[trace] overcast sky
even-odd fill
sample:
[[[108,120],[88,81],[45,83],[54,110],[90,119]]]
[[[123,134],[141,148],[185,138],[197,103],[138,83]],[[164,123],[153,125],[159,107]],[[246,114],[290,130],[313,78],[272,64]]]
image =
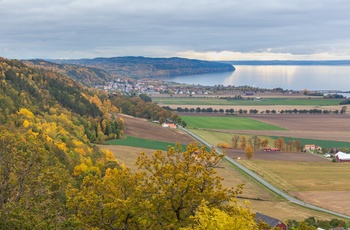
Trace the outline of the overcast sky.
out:
[[[350,59],[350,0],[170,0],[6,0],[0,0],[0,56],[19,59],[36,58],[83,58],[129,56],[170,57],[174,56],[213,60],[301,60],[319,60]]]

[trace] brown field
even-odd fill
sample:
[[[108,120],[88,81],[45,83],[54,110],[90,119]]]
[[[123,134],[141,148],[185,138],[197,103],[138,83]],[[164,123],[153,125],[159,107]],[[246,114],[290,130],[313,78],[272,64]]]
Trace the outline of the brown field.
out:
[[[286,131],[279,132],[277,131],[270,131],[274,133],[270,133],[269,131],[268,135],[279,136],[285,136],[301,138],[316,139],[324,140],[343,141],[350,141],[350,115],[346,114],[323,115],[301,114],[267,114],[263,115],[251,115],[247,116],[257,120],[289,129]]]
[[[245,183],[242,199],[246,199],[250,201],[251,207],[254,211],[259,211],[283,220],[292,219],[301,220],[311,216],[321,219],[330,219],[335,217],[329,215],[300,207],[284,200],[275,194],[253,181],[247,176],[238,171],[226,161],[223,161],[217,169],[218,174],[224,178],[223,184],[227,187],[234,187],[241,183]],[[159,125],[148,122],[144,120],[123,115],[126,127],[125,134],[148,139],[186,144],[197,141],[191,137],[179,130],[163,128]],[[106,145],[101,147],[110,149],[115,155],[119,162],[124,164],[134,170],[138,170],[134,164],[139,153],[144,152],[151,155],[155,150],[122,146],[112,146]],[[331,200],[327,198],[327,206],[323,201],[322,197],[329,197],[330,198],[334,195],[347,195],[347,193],[342,194],[338,191],[337,193],[322,192],[322,196],[312,197],[307,197],[310,195],[321,195],[316,192],[312,193],[308,192],[298,192],[298,194],[292,194],[304,199],[310,203],[319,204],[323,207],[327,207],[338,212],[338,208],[344,208],[339,198]],[[278,158],[268,153],[263,152],[255,154],[254,159],[260,159],[282,161],[328,161],[319,157],[307,154],[283,153]],[[235,151],[230,152],[226,151],[227,155],[231,156],[235,158],[239,156],[243,159],[243,153]],[[343,204],[349,206],[346,202]],[[291,120],[290,124],[294,123]],[[270,122],[273,123],[274,119]]]
[[[177,143],[184,144],[188,144],[192,142],[196,142],[196,140],[191,137],[181,130],[177,129],[163,128],[161,125],[154,123],[149,122],[145,119],[136,118],[134,117],[122,114],[125,124],[125,134],[136,137],[141,138],[160,141]]]
[[[284,161],[305,162],[329,162],[330,160],[317,155],[309,154],[311,153],[295,152],[271,152],[259,151],[255,151],[254,158],[254,160],[278,161]],[[243,159],[247,158],[246,157],[243,150],[239,149],[225,149],[225,154],[229,157],[233,159],[237,159],[238,158]]]

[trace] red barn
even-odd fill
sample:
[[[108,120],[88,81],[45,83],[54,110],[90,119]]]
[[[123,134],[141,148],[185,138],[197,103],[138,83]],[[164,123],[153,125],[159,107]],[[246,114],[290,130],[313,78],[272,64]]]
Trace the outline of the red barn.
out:
[[[287,230],[288,229],[286,224],[285,224],[281,221],[272,217],[259,213],[256,213],[256,220],[259,224],[259,222],[263,222],[267,224],[273,229]]]
[[[339,152],[335,154],[335,159],[339,162],[350,162],[350,154],[349,154],[342,152],[339,151]]]

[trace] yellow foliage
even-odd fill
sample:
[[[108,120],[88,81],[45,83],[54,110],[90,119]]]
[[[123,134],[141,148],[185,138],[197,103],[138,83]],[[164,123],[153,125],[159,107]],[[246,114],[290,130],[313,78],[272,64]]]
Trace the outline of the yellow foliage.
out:
[[[82,156],[85,156],[86,154],[85,150],[82,148],[74,148],[74,152]]]
[[[18,115],[22,115],[28,118],[34,118],[34,114],[29,110],[25,108],[21,108],[18,113]]]
[[[258,230],[259,228],[258,224],[256,223],[255,218],[246,204],[244,205],[240,205],[236,202],[232,202],[232,206],[233,210],[228,211],[224,211],[217,208],[207,206],[206,203],[202,203],[199,207],[198,210],[193,218],[196,223],[190,227],[180,229],[184,230],[189,230],[193,229],[198,230],[216,230],[237,229],[241,229]]]
[[[66,143],[62,142],[63,143],[58,143],[56,144],[59,149],[65,152],[67,151]]]
[[[24,128],[27,128],[28,127],[30,123],[29,124],[28,120],[24,120],[23,125]]]
[[[51,137],[47,136],[46,139],[47,142],[53,142],[53,139]]]
[[[110,150],[106,149],[105,152],[106,160],[109,161],[114,161],[115,159],[114,155]]]
[[[229,143],[219,143],[218,142],[217,147],[222,148],[232,148],[227,144]]]
[[[73,176],[80,176],[85,174],[87,170],[88,166],[84,163],[80,163],[82,164],[75,166],[73,174]]]
[[[81,141],[75,140],[73,140],[73,144],[77,147],[79,148],[84,145]]]
[[[254,155],[254,151],[252,147],[252,146],[249,145],[244,148],[244,152],[247,158],[247,159],[251,159]]]

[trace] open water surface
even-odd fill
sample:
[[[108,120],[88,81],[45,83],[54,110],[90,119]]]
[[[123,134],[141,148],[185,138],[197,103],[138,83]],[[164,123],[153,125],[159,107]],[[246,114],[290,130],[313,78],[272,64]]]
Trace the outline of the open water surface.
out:
[[[167,79],[169,81],[174,81],[174,82],[207,86],[221,85],[242,86],[246,85],[261,88],[271,89],[276,88],[280,88],[292,90],[302,90],[306,89],[311,90],[329,90],[350,91],[350,66],[327,66],[317,65],[313,66],[307,65],[294,66],[286,65],[267,65],[263,66],[259,65],[235,65],[236,70],[233,72],[194,75],[188,76],[180,76]]]

